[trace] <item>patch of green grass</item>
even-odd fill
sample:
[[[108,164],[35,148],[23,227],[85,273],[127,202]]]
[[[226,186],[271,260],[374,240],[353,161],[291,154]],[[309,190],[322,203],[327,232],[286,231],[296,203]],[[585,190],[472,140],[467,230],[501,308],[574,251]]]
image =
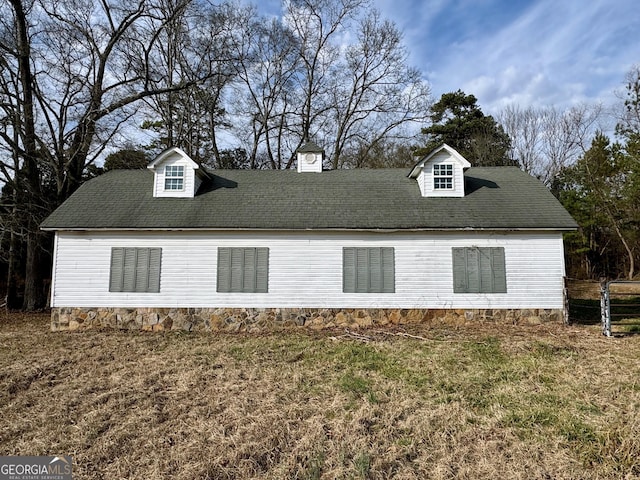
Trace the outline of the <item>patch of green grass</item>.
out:
[[[559,346],[540,341],[536,341],[532,343],[531,348],[532,353],[535,357],[548,360],[557,357],[572,357],[577,354],[574,348],[567,346]]]
[[[400,437],[396,442],[396,444],[401,447],[407,447],[413,445],[414,441],[414,439],[410,437]]]
[[[246,361],[252,355],[252,351],[244,345],[233,345],[228,348],[228,353],[234,360],[239,361]]]
[[[358,371],[369,374],[376,374],[388,380],[401,381],[405,384],[419,390],[431,386],[431,377],[422,367],[403,356],[403,352],[393,351],[388,351],[366,344],[355,343],[338,346],[332,353],[332,358],[337,370],[343,370]]]
[[[487,366],[498,366],[506,362],[507,358],[502,349],[500,342],[500,340],[494,337],[488,337],[478,342],[468,342],[466,345],[466,353],[470,358]]]
[[[560,435],[570,442],[578,444],[586,444],[601,441],[595,429],[577,417],[569,416],[564,416],[559,423],[558,428]]]
[[[366,397],[368,398],[373,396],[373,382],[369,379],[356,375],[352,372],[348,372],[342,376],[339,381],[339,386],[343,392],[352,394],[357,397]]]
[[[366,453],[361,453],[356,456],[354,460],[354,466],[356,470],[357,474],[360,478],[368,478],[370,473],[371,467],[371,455],[365,452]]]
[[[388,368],[389,364],[392,360],[382,351],[370,345],[361,343],[342,344],[336,348],[336,359],[345,364],[353,368],[361,370],[380,372]]]
[[[522,411],[512,411],[506,416],[503,422],[505,426],[511,427],[531,433],[543,427],[548,427],[558,425],[558,415],[555,409],[540,407],[535,407],[530,409]]]
[[[318,451],[312,455],[308,462],[306,470],[300,477],[306,480],[318,480],[322,477],[323,465],[326,459],[326,455],[324,451]]]
[[[629,325],[624,325],[621,329],[622,332],[627,333],[640,333],[640,318],[635,321],[639,322],[639,324]]]

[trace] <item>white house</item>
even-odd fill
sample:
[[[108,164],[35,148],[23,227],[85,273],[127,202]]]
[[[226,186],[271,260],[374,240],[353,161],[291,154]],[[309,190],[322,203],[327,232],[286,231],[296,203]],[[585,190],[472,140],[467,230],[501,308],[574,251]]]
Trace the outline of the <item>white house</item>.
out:
[[[404,169],[322,170],[322,150],[311,142],[298,151],[298,170],[276,171],[232,170],[205,171],[178,148],[169,149],[157,157],[146,170],[111,171],[86,183],[43,222],[42,229],[55,232],[51,300],[53,329],[109,325],[121,328],[250,329],[289,324],[336,325],[420,321],[443,316],[462,316],[468,319],[562,319],[564,307],[564,259],[562,233],[577,228],[576,223],[541,183],[515,167],[475,167],[447,144],[421,159],[409,173]]]

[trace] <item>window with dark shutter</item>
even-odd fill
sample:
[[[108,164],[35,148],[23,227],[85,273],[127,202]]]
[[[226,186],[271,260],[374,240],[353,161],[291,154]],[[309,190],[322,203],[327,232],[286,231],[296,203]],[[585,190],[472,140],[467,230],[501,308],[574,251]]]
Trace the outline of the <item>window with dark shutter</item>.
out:
[[[109,292],[125,292],[158,293],[160,289],[161,257],[162,248],[113,247],[111,251],[110,280]]]
[[[471,247],[457,248],[452,248],[453,280],[454,293],[507,293],[506,278],[505,255],[504,247]]]
[[[395,263],[393,247],[343,247],[343,293],[395,293]]]
[[[218,251],[217,292],[224,293],[268,293],[268,264],[269,248],[219,247]]]

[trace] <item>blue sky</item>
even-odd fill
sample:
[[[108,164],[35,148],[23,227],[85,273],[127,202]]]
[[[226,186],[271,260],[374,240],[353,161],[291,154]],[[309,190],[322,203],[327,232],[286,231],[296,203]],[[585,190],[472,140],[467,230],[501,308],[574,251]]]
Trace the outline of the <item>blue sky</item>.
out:
[[[375,5],[385,17],[395,22],[403,32],[410,55],[411,64],[421,69],[430,83],[435,100],[443,93],[459,89],[476,96],[484,112],[493,113],[508,104],[567,107],[577,103],[601,101],[608,105],[615,101],[614,91],[622,89],[625,75],[633,65],[640,63],[640,3],[636,0],[410,0],[373,0]]]
[[[622,89],[625,75],[634,64],[640,64],[640,3],[636,0],[372,0],[373,5],[404,32],[405,43],[410,54],[410,63],[421,70],[432,88],[433,97],[437,100],[441,94],[459,89],[476,96],[483,111],[491,115],[510,103],[522,106],[555,106],[563,109],[575,104],[599,102],[609,106],[617,100],[613,91]],[[279,11],[280,0],[260,0],[260,10],[273,13]]]

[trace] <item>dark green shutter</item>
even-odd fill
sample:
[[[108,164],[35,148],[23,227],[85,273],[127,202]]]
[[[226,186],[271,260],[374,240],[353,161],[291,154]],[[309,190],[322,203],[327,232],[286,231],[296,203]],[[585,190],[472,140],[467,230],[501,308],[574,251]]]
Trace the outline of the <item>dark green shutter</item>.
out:
[[[481,282],[480,293],[506,293],[506,277],[504,255],[504,247],[489,247],[487,248],[478,248],[479,254],[479,262]]]
[[[355,251],[356,249],[352,247],[343,247],[343,293],[352,293],[356,292],[356,283],[355,266],[356,262],[355,260],[356,256]]]
[[[231,265],[230,292],[243,292],[244,262],[244,248],[231,248]]]
[[[469,247],[467,248],[452,248],[454,293],[506,293],[506,277],[504,247]]]
[[[466,248],[452,248],[453,268],[453,273],[454,293],[468,293],[466,260]]]
[[[217,292],[226,293],[268,293],[268,260],[269,248],[218,247]]]
[[[268,259],[269,255],[269,248],[256,248],[256,278],[255,283],[256,285],[255,292],[260,293],[268,293],[268,271],[269,263]]]
[[[156,293],[160,291],[161,255],[162,248],[154,248],[114,247],[111,251],[111,263],[109,292],[145,292]]]
[[[383,282],[381,292],[386,293],[395,293],[395,262],[394,247],[386,247],[382,249],[382,268]]]
[[[478,293],[491,293],[493,290],[493,276],[492,265],[491,248],[477,248],[479,268],[479,276],[480,280]]]
[[[149,260],[148,281],[147,292],[154,293],[160,293],[161,262],[161,256],[162,248],[149,248]]]
[[[252,292],[256,292],[256,248],[243,248],[243,260],[242,279],[239,283],[241,284],[241,292],[251,293]]]
[[[368,284],[365,289],[360,291],[371,292],[382,292],[383,281],[382,260],[382,253],[380,248],[367,248],[366,251],[368,255]]]
[[[144,292],[148,291],[149,256],[149,250],[142,248],[135,250],[134,286],[134,292]]]
[[[506,280],[505,252],[503,247],[495,247],[490,249],[491,251],[491,255],[493,278],[493,293],[507,293]]]
[[[119,247],[115,247],[111,249],[111,258],[110,275],[109,292],[119,292],[123,291],[123,283],[124,261],[124,249]]]
[[[481,291],[481,275],[480,258],[481,256],[478,248],[467,248],[466,251],[467,284],[469,293],[477,293]]]
[[[356,292],[369,292],[369,259],[368,250],[364,248],[356,248]]]
[[[135,284],[136,274],[135,270],[136,266],[136,248],[124,248],[123,287],[122,292],[135,292]]]
[[[394,247],[373,248],[357,247],[343,247],[343,293],[395,293],[395,270]]]
[[[217,279],[217,292],[231,292],[231,249],[226,247],[220,247],[218,250]]]

